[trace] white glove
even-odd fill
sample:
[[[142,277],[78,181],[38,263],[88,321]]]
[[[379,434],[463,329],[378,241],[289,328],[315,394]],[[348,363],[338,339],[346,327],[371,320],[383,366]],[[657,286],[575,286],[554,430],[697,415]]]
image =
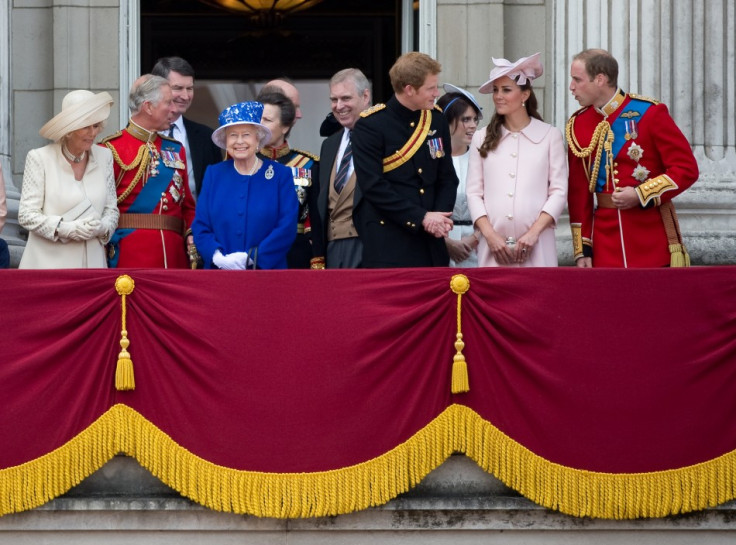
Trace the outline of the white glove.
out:
[[[76,220],[69,222],[61,221],[57,228],[57,233],[60,239],[65,240],[81,241],[88,240],[93,237],[94,228],[87,224],[86,220]]]
[[[225,255],[218,249],[213,256],[213,263],[219,268],[225,270],[244,270],[249,260],[247,252],[235,252]]]
[[[107,230],[106,228],[99,219],[87,219],[84,224],[92,229],[92,238],[104,238],[107,234]]]

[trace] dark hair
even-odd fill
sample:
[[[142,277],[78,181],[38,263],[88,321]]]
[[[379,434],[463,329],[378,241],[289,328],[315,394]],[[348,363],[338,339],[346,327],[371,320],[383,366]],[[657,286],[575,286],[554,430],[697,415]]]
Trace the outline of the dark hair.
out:
[[[174,71],[184,76],[191,76],[193,79],[195,75],[193,67],[184,58],[173,56],[171,57],[164,57],[158,59],[151,72],[152,74],[166,78],[168,78],[170,72]]]
[[[506,117],[495,112],[486,130],[485,138],[479,149],[481,157],[486,158],[489,152],[494,151],[498,146],[502,134],[501,129]],[[530,90],[529,96],[525,102],[525,108],[528,114],[531,118],[535,118],[541,121],[542,117],[538,112],[538,105],[537,100],[529,80],[525,84],[519,86],[522,91]]]
[[[293,102],[275,86],[265,86],[256,97],[256,101],[266,104],[277,106],[280,112],[280,123],[287,128],[293,126],[296,116],[296,109]]]
[[[443,111],[445,117],[452,132],[455,128],[465,112],[466,112],[468,107],[471,107],[478,117],[481,114],[477,107],[462,94],[455,92],[445,94],[437,100],[437,104]]]
[[[586,72],[591,80],[595,78],[598,74],[602,74],[608,78],[609,85],[613,87],[618,87],[617,81],[618,75],[618,64],[616,60],[608,51],[601,49],[587,49],[574,56],[573,61],[579,60],[583,62]]]

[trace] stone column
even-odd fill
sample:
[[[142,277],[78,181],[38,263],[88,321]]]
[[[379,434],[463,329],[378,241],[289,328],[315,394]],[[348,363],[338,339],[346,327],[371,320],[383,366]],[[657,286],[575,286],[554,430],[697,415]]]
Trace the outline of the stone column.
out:
[[[13,84],[11,76],[12,43],[10,31],[11,27],[11,0],[0,0],[0,166],[5,184],[8,212],[5,225],[0,236],[8,242],[11,255],[11,267],[15,267],[19,261],[24,243],[19,237],[19,230],[17,222],[18,202],[20,197],[19,188],[15,185],[13,177],[12,159],[11,116],[11,91]]]
[[[695,264],[723,264],[736,262],[736,101],[733,91],[736,81],[734,70],[736,63],[734,51],[736,18],[733,0],[708,0],[701,2],[686,0],[623,0],[615,2],[596,0],[559,0],[553,5],[554,37],[553,53],[555,76],[554,124],[560,127],[579,106],[566,90],[569,83],[569,65],[573,55],[586,48],[599,47],[609,50],[620,63],[619,85],[625,90],[656,98],[667,104],[675,120],[692,145],[701,171],[699,182],[675,200],[686,244]]]
[[[87,89],[97,92],[108,91],[119,105],[120,75],[118,71],[119,59],[119,0],[88,0],[39,2],[35,0],[0,0],[0,156],[8,192],[9,219],[2,234],[11,247],[11,266],[17,266],[25,241],[25,234],[17,226],[17,211],[26,154],[31,149],[43,146],[48,142],[37,134],[41,126],[60,110],[63,97],[69,91],[75,89]],[[105,135],[114,132],[120,127],[114,110],[105,130]]]

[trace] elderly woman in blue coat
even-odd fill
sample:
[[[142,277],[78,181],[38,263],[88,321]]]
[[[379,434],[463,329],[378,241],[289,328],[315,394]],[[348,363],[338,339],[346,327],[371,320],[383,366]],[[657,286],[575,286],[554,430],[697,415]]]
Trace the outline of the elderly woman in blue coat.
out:
[[[260,269],[283,269],[287,267],[286,256],[295,238],[299,202],[293,189],[293,179],[290,169],[272,160],[259,158],[255,153],[272,138],[269,129],[260,123],[264,105],[257,102],[242,102],[226,108],[219,116],[220,125],[211,136],[214,143],[226,150],[228,159],[221,163],[209,166],[206,170],[192,228],[195,244],[204,261],[205,267],[229,270]]]

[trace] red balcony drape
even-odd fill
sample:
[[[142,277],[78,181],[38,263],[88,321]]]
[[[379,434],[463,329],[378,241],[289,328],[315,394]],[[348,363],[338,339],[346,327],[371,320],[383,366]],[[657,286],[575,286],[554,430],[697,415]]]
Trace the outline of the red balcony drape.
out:
[[[298,517],[344,513],[383,503],[411,487],[455,450],[467,453],[483,467],[538,503],[576,515],[611,517],[659,516],[701,508],[733,499],[736,477],[736,267],[671,270],[473,269],[242,272],[125,270],[0,272],[0,514],[34,507],[66,491],[121,450],[133,456],[167,484],[210,508],[267,516]],[[119,274],[129,274],[136,288],[126,299],[127,329],[136,385],[133,391],[115,390],[115,369],[120,349],[121,299],[113,287]],[[470,391],[452,395],[450,385],[457,321],[457,296],[449,289],[452,276],[465,273],[471,288],[462,298],[462,331]]]

